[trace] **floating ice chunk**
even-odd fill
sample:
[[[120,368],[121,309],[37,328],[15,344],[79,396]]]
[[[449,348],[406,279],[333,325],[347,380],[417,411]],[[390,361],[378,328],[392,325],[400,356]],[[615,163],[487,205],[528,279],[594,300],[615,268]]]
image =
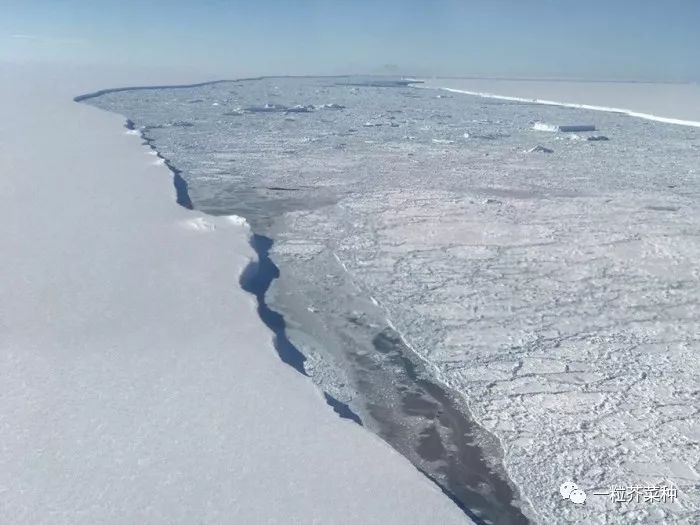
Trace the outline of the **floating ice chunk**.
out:
[[[382,126],[382,123],[374,122],[370,122],[368,121],[363,124],[364,127],[378,127]]]
[[[592,131],[596,131],[595,125],[591,124],[582,124],[578,125],[562,125],[558,126],[559,131],[564,132],[573,132]]]
[[[336,110],[345,109],[345,106],[335,103],[327,103],[329,104],[324,104],[320,106],[318,106],[318,108],[323,109],[331,109]]]
[[[230,116],[241,116],[245,114],[245,111],[241,108],[240,107],[230,111],[224,112],[223,115]]]
[[[280,112],[287,111],[288,107],[278,104],[267,103],[263,106],[249,106],[243,109],[247,112],[254,113]]]
[[[454,140],[446,139],[439,139],[433,138],[432,141],[433,143],[440,144],[453,144],[454,142]]]
[[[509,137],[510,135],[503,133],[489,133],[481,134],[466,132],[463,135],[465,139],[475,139],[492,140],[496,140],[502,138]]]
[[[292,107],[291,107],[286,110],[287,113],[308,113],[314,110],[314,106],[310,105],[296,105]]]
[[[534,147],[527,150],[526,152],[529,153],[539,152],[544,153],[553,153],[553,150],[549,148],[545,147],[541,145],[538,145]]]
[[[609,141],[609,139],[607,136],[601,135],[597,135],[593,136],[590,136],[585,139],[588,141]]]
[[[535,122],[534,126],[533,124],[533,129],[539,131],[555,132],[559,131],[559,127],[555,125],[548,124],[541,122]]]
[[[536,122],[533,126],[533,130],[552,132],[571,132],[594,131],[596,130],[595,125],[589,124],[578,124],[562,125],[550,124],[542,122]]]

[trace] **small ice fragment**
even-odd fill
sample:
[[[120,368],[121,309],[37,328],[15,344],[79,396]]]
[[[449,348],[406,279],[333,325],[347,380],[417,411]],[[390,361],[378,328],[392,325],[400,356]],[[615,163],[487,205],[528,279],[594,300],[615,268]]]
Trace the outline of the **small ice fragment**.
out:
[[[545,147],[541,145],[538,145],[526,151],[528,153],[540,152],[543,153],[553,153],[553,150],[549,148]]]
[[[573,132],[592,131],[596,131],[595,125],[589,124],[580,124],[576,125],[562,125],[558,126],[560,132]]]
[[[538,131],[555,132],[572,132],[591,131],[595,131],[595,126],[591,124],[580,124],[560,125],[550,124],[542,122],[534,122],[533,129]]]
[[[286,110],[287,113],[307,113],[311,112],[314,108],[313,106],[307,105],[296,105],[292,107],[291,107]]]
[[[544,123],[542,122],[535,122],[534,126],[533,124],[533,129],[539,131],[555,132],[559,130],[558,126]]]
[[[245,108],[245,112],[256,113],[261,113],[278,112],[285,111],[287,110],[286,106],[275,104],[268,103],[263,106],[250,106]]]

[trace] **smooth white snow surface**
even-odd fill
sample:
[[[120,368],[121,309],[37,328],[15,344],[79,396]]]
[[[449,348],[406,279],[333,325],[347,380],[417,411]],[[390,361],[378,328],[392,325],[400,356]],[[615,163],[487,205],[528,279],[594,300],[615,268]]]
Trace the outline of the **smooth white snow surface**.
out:
[[[0,118],[1,259],[0,266],[0,522],[9,524],[376,523],[465,523],[464,514],[406,460],[369,432],[334,415],[312,383],[281,363],[257,315],[253,299],[238,287],[238,276],[253,254],[247,242],[248,231],[238,218],[212,218],[175,205],[172,177],[164,165],[155,165],[137,136],[125,132],[122,118],[70,100],[72,96],[117,82],[104,78],[3,67]]]

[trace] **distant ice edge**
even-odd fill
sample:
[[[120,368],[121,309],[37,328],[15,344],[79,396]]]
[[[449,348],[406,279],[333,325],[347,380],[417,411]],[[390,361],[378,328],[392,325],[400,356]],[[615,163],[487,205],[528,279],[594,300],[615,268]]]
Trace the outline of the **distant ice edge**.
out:
[[[546,105],[605,112],[621,114],[637,118],[658,122],[700,128],[700,121],[695,121],[672,118],[640,112],[628,109],[620,108],[563,102],[541,99],[500,95],[494,93],[473,91],[444,87],[432,87],[414,86],[420,89],[438,89],[444,91],[481,97],[509,101],[531,103]]]

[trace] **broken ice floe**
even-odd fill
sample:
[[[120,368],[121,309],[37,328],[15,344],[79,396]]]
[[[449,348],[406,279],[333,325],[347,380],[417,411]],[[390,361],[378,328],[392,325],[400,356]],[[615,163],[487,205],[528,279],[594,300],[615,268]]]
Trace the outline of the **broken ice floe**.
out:
[[[296,105],[286,109],[287,114],[288,113],[307,113],[311,112],[314,108],[314,106],[312,105]]]
[[[544,153],[553,153],[553,150],[549,148],[545,147],[541,145],[537,145],[537,146],[531,148],[525,151],[528,153],[533,153],[537,152]]]
[[[287,111],[288,107],[278,104],[268,103],[259,107],[254,105],[243,108],[244,111],[250,113],[261,113],[282,112]]]
[[[340,104],[334,103],[326,103],[328,104],[323,104],[319,106],[316,107],[319,109],[332,109],[336,110],[345,109],[345,106]]]
[[[466,139],[471,139],[492,140],[496,140],[509,137],[511,135],[504,133],[481,133],[465,132],[462,136]]]

